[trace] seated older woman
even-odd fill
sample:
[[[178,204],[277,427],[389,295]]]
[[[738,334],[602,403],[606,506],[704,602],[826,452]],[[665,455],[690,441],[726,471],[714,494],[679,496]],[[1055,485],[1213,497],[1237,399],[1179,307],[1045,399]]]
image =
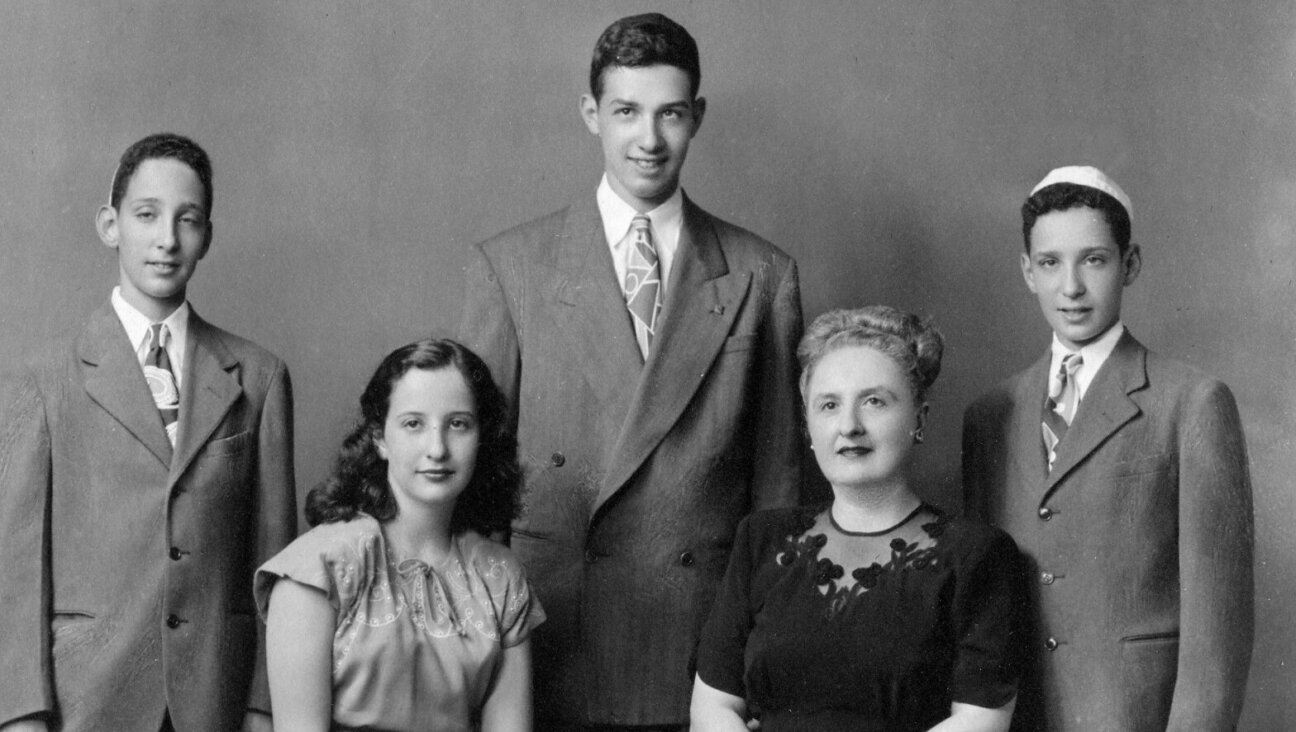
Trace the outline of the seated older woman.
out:
[[[1018,666],[1017,633],[1022,597],[1017,549],[1010,537],[995,529],[953,518],[921,500],[912,483],[911,464],[919,453],[929,408],[923,397],[939,373],[943,339],[930,324],[894,308],[874,306],[857,310],[829,312],[815,320],[800,344],[801,387],[813,451],[835,497],[828,505],[756,512],[740,525],[726,575],[701,640],[692,704],[693,730],[742,730],[755,718],[764,732],[787,730],[1007,730],[1015,701]]]

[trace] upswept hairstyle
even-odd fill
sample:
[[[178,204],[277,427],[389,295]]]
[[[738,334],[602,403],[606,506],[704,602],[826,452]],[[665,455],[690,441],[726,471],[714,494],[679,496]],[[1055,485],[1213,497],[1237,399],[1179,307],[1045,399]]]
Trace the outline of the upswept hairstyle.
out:
[[[1104,215],[1112,235],[1122,255],[1127,252],[1131,239],[1131,223],[1128,211],[1116,198],[1096,188],[1072,183],[1056,183],[1043,188],[1026,199],[1021,208],[1022,228],[1026,252],[1030,251],[1032,229],[1037,219],[1047,213],[1081,207],[1086,207],[1099,211]]]
[[[624,17],[607,27],[596,42],[591,63],[589,83],[592,95],[597,102],[603,94],[603,73],[609,67],[643,67],[662,64],[676,67],[686,72],[690,77],[691,97],[696,98],[700,85],[701,75],[698,48],[696,42],[686,29],[660,12]]]
[[[814,369],[827,354],[844,347],[867,346],[887,355],[906,373],[916,402],[921,403],[940,372],[944,338],[929,319],[882,304],[855,309],[842,309],[826,312],[815,319],[806,331],[796,351],[801,369],[800,385],[803,401],[807,398],[807,389]]]
[[[341,445],[333,475],[308,493],[305,512],[309,526],[349,520],[362,511],[383,522],[397,514],[397,506],[387,479],[387,462],[379,454],[375,438],[381,434],[388,414],[391,394],[397,381],[412,369],[437,370],[452,367],[464,376],[474,399],[479,425],[479,444],[473,474],[462,494],[458,497],[451,522],[452,534],[472,529],[484,535],[508,529],[520,508],[521,471],[516,438],[508,426],[506,404],[485,363],[472,351],[450,339],[425,339],[402,347],[389,354],[379,365],[360,398],[361,419]]]
[[[121,200],[132,178],[141,163],[149,159],[170,158],[175,159],[189,166],[198,177],[204,188],[204,207],[206,214],[210,217],[214,198],[212,166],[209,157],[202,147],[187,137],[171,133],[155,133],[132,144],[122,155],[113,178],[110,200],[112,208],[119,209]]]

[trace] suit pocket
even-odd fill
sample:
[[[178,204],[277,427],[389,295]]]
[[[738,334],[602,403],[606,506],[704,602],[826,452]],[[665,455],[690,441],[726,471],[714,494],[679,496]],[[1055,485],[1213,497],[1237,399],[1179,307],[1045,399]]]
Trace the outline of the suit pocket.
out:
[[[725,353],[751,350],[757,345],[757,336],[753,334],[731,336],[727,338],[722,346],[721,353]]]
[[[1121,666],[1120,675],[1122,702],[1122,728],[1139,730],[1164,729],[1168,719],[1175,686],[1178,665],[1179,631],[1132,635],[1121,638]]]
[[[50,628],[52,651],[56,667],[72,669],[80,668],[84,664],[76,663],[75,659],[93,656],[107,645],[110,639],[101,622],[92,614],[80,611],[57,611],[52,614]]]
[[[235,435],[210,441],[201,452],[201,457],[209,457],[234,454],[244,451],[250,444],[253,434],[250,430]]]

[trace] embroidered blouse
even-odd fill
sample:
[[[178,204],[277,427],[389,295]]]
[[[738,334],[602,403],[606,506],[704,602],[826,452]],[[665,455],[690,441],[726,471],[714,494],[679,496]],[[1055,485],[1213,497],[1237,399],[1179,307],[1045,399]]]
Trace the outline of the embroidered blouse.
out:
[[[435,567],[412,558],[397,563],[388,550],[378,521],[362,513],[351,521],[319,525],[294,541],[257,571],[253,587],[258,609],[264,619],[273,585],[282,577],[323,591],[338,615],[333,641],[333,719],[340,727],[391,730],[472,730],[505,648],[521,643],[546,616],[531,592],[521,565],[508,548],[470,531],[455,536],[449,557]]]
[[[757,512],[740,523],[726,575],[702,635],[698,656],[698,674],[709,686],[743,698],[761,718],[763,732],[786,730],[926,730],[948,716],[953,701],[993,708],[1001,706],[1014,697],[1019,670],[1024,587],[1017,547],[1002,530],[949,517],[924,503],[896,527],[877,533],[847,532],[833,522],[829,505]]]

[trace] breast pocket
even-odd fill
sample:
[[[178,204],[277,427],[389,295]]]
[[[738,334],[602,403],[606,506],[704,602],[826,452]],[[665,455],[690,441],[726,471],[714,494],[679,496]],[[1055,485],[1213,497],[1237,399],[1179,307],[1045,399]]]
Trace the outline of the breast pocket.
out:
[[[756,347],[758,337],[754,334],[741,334],[732,336],[727,338],[722,346],[721,353],[724,354],[735,352],[748,351]]]

